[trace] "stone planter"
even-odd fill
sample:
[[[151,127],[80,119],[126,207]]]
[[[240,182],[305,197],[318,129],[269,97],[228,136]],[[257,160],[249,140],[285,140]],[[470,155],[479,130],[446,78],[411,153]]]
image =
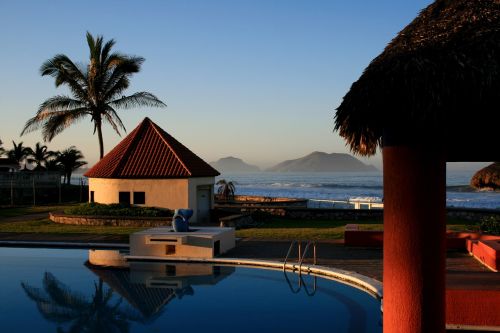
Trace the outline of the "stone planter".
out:
[[[78,215],[68,215],[61,212],[49,212],[49,219],[55,223],[75,225],[104,226],[138,227],[151,227],[170,226],[172,217],[138,217],[116,216],[100,216]]]

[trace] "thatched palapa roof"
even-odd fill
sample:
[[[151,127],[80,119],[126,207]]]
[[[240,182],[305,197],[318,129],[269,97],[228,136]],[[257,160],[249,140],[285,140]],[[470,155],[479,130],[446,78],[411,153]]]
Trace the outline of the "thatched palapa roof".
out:
[[[500,162],[496,162],[482,169],[475,173],[470,182],[471,186],[480,189],[485,189],[500,190]]]
[[[447,153],[447,160],[477,161],[492,161],[499,160],[497,124],[493,121],[500,111],[500,0],[437,0],[426,8],[388,44],[384,51],[372,61],[344,98],[335,115],[335,128],[346,140],[352,151],[361,155],[373,155],[381,144],[384,133],[397,133],[411,142],[442,142]]]

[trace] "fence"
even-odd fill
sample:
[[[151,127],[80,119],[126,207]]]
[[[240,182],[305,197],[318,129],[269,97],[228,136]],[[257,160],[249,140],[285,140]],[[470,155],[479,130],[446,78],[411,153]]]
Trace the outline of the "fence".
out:
[[[61,203],[63,198],[65,202],[69,200],[76,201],[84,201],[88,195],[88,190],[82,177],[79,181],[79,186],[64,186],[61,182],[61,173],[52,171],[24,171],[20,172],[0,172],[0,204],[6,205],[29,204],[36,205],[42,203]]]
[[[337,200],[315,199],[309,199],[307,203],[307,208],[311,208],[330,209],[334,208],[351,209],[383,209],[384,206],[383,203],[377,201],[355,200]]]

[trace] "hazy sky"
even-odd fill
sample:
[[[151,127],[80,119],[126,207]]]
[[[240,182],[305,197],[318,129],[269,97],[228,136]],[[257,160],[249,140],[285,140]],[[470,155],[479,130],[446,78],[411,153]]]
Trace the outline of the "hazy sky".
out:
[[[431,1],[427,0],[381,0],[377,1],[333,0],[193,1],[189,0],[169,1],[16,1],[0,0],[0,62],[2,66],[0,77],[0,136],[6,148],[11,148],[11,139],[31,145],[42,139],[39,131],[20,138],[19,134],[26,120],[34,115],[40,103],[53,95],[67,93],[65,89],[55,88],[53,78],[39,76],[39,67],[46,59],[63,52],[76,62],[87,62],[88,50],[85,39],[86,31],[116,40],[115,51],[141,56],[146,59],[141,72],[134,76],[128,93],[145,90],[155,94],[169,106],[165,109],[137,109],[120,111],[120,116],[130,132],[146,115],[205,160],[210,161],[230,155],[239,157],[250,163],[266,167],[282,160],[300,157],[313,151],[348,152],[342,139],[332,131],[334,111],[349,88],[372,59],[380,53],[388,42]],[[67,130],[48,144],[51,149],[61,149],[74,144],[81,149],[91,165],[98,160],[97,136],[92,135],[92,125],[88,119]],[[105,151],[109,151],[121,139],[107,125],[104,129]],[[364,161],[380,166],[380,155]]]

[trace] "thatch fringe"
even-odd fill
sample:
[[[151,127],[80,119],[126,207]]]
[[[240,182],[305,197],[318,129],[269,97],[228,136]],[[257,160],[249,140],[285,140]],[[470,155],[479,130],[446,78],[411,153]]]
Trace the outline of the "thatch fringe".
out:
[[[491,130],[496,131],[494,125],[487,120],[498,114],[500,83],[500,0],[437,0],[422,11],[418,17],[395,37],[380,55],[372,61],[345,96],[335,115],[335,128],[346,141],[353,152],[362,155],[373,155],[381,144],[384,130],[394,128],[412,135],[427,135],[439,137],[456,156],[463,153],[465,147],[452,147],[459,142],[465,144],[470,141],[462,139],[464,135],[471,139],[473,144],[493,144]]]

